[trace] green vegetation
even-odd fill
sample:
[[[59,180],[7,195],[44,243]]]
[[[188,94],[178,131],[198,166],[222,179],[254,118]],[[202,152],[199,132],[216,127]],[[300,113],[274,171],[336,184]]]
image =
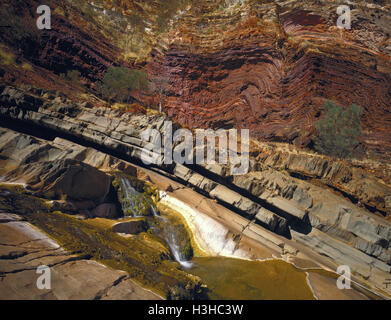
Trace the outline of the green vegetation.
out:
[[[344,109],[332,101],[327,101],[324,106],[325,114],[324,118],[320,119],[314,124],[317,131],[314,141],[316,151],[327,155],[342,158],[352,157],[356,151],[355,151],[360,142],[360,138],[362,134],[362,127],[360,117],[362,113],[362,109],[360,106],[353,104],[348,108]]]
[[[164,209],[159,211],[162,218],[156,218],[150,221],[151,228],[149,232],[153,232],[154,234],[167,242],[168,241],[167,237],[171,237],[172,240],[175,239],[175,243],[178,245],[178,249],[181,259],[188,261],[192,259],[194,255],[192,239],[182,219],[176,215],[170,210],[163,206],[159,205],[159,209]]]
[[[18,0],[17,3],[13,3],[12,6],[5,5],[0,8],[0,16],[1,26],[0,39],[6,43],[22,48],[32,41],[40,43],[41,39],[39,31],[35,25],[35,21],[32,17],[28,16],[19,16],[18,13],[20,11],[19,8],[26,5],[26,4]]]
[[[110,224],[98,223],[93,219],[81,220],[60,212],[53,212],[50,204],[47,200],[28,195],[23,186],[0,184],[0,209],[9,212],[14,212],[20,214],[29,222],[41,229],[72,254],[79,254],[88,258],[93,259],[115,269],[126,271],[132,279],[137,281],[146,288],[150,288],[161,295],[170,299],[186,299],[207,298],[205,288],[199,278],[183,271],[179,268],[179,264],[170,260],[170,251],[155,235],[147,233],[140,233],[139,235],[127,238],[122,237],[111,230]]]
[[[6,65],[12,65],[16,63],[15,60],[15,55],[11,52],[4,46],[0,45],[0,63]]]
[[[170,227],[171,231],[175,237],[177,243],[179,247],[179,251],[180,253],[181,259],[188,261],[192,259],[194,254],[192,246],[190,237],[185,227],[182,223],[178,222],[177,222],[169,226]]]
[[[177,264],[169,260],[169,251],[159,242],[155,240],[146,233],[142,233],[137,236],[129,238],[124,238],[109,230],[89,224],[88,220],[79,220],[73,217],[58,212],[42,213],[38,212],[26,216],[28,221],[37,226],[55,239],[65,248],[69,251],[75,254],[82,254],[113,268],[126,271],[130,277],[136,280],[146,287],[151,288],[160,294],[167,297],[171,297],[171,287],[177,287],[181,288],[189,294],[193,293],[197,295],[202,293],[201,283],[198,279],[187,274],[179,269]],[[181,296],[177,298],[190,298]]]
[[[61,77],[66,80],[69,81],[74,84],[79,84],[80,79],[81,75],[81,73],[79,71],[75,70],[68,70],[66,74],[61,74]]]
[[[153,216],[152,208],[158,197],[157,191],[151,186],[133,177],[129,176],[125,176],[115,175],[115,178],[112,183],[114,188],[117,192],[117,196],[122,208],[123,214],[126,216]]]
[[[6,212],[14,212],[23,215],[35,212],[36,211],[45,212],[49,212],[51,208],[51,205],[49,201],[41,198],[36,197],[28,193],[26,189],[22,185],[1,183],[0,186],[0,210]]]
[[[33,72],[34,70],[33,66],[31,64],[24,62],[21,66],[22,69],[26,71]]]
[[[114,99],[118,100],[121,102],[129,102],[131,97],[131,92],[134,90],[138,90],[143,91],[148,89],[148,79],[146,74],[144,71],[136,70],[131,70],[127,68],[121,67],[110,67],[106,72],[101,83],[98,86],[98,88],[103,97],[107,98],[109,102]]]
[[[161,202],[160,201],[157,205],[158,210],[161,216],[167,217],[173,224],[181,224],[184,228],[188,237],[185,241],[188,243],[186,247],[191,246],[191,253],[189,256],[188,260],[195,257],[204,257],[209,255],[201,249],[198,244],[194,234],[191,230],[191,228],[186,220],[182,214],[174,210]],[[186,251],[182,253],[186,255]],[[191,241],[189,242],[186,241]]]
[[[209,295],[211,299],[227,300],[240,300],[244,299],[253,300],[315,300],[312,292],[306,280],[306,272],[296,268],[291,264],[281,260],[259,261],[253,261],[220,257],[202,257],[194,259],[194,267],[189,271],[202,278],[207,284],[210,291]]]
[[[153,215],[152,208],[153,206],[157,212],[156,206],[159,198],[158,191],[151,185],[147,183],[130,176],[115,174],[115,177],[112,183],[117,193],[118,199],[121,204],[123,212],[125,216],[150,216],[148,220],[151,227],[148,232],[152,236],[157,236],[159,241],[163,242],[167,241],[168,236],[173,237],[178,245],[182,260],[191,260],[193,256],[193,250],[191,238],[182,220],[164,210],[163,219],[151,217]]]
[[[147,74],[142,70],[133,70],[130,72],[132,81],[131,84],[132,90],[138,90],[143,91],[148,90],[149,86]]]

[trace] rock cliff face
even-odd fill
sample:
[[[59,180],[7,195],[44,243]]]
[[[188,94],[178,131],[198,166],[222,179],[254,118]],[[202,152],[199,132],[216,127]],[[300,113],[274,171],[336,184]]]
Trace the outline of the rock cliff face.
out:
[[[355,103],[364,107],[365,145],[374,150],[380,148],[391,150],[391,141],[388,128],[391,120],[389,103],[391,96],[391,15],[389,7],[366,1],[351,4],[352,14],[352,29],[341,31],[336,27],[338,3],[327,1],[233,1],[231,6],[226,6],[224,1],[202,1],[181,18],[163,54],[154,54],[153,59],[148,65],[153,75],[162,74],[171,81],[165,109],[170,117],[191,127],[234,127],[249,128],[254,136],[277,141],[293,141],[300,145],[309,143],[307,136],[313,129],[312,124],[319,117],[321,108],[325,99],[333,99],[344,105]]]
[[[358,1],[350,4],[352,11],[352,30],[339,30],[336,26],[338,1],[267,0],[181,1],[174,14],[167,15],[163,29],[159,14],[163,1],[64,1],[50,0],[53,11],[52,30],[29,34],[25,42],[8,32],[2,33],[0,48],[0,175],[4,181],[25,183],[29,191],[53,200],[53,208],[74,214],[82,213],[90,217],[116,217],[118,213],[110,193],[111,179],[103,170],[114,170],[133,175],[140,173],[142,148],[147,144],[139,136],[144,129],[155,129],[164,134],[166,121],[173,119],[177,124],[192,128],[248,128],[253,136],[249,173],[233,177],[227,165],[164,165],[161,153],[154,154],[159,163],[147,167],[156,174],[191,188],[220,205],[232,214],[237,234],[223,229],[222,243],[230,236],[229,253],[242,252],[241,242],[244,237],[267,245],[282,256],[296,256],[307,249],[318,258],[326,259],[334,267],[345,263],[352,268],[356,281],[388,296],[391,292],[383,283],[391,272],[391,179],[389,159],[391,152],[391,7],[384,1]],[[321,107],[329,98],[345,106],[355,102],[363,107],[364,138],[362,146],[367,153],[384,160],[337,160],[289,145],[311,146],[314,121],[322,115]],[[109,66],[120,66],[146,69],[151,79],[158,78],[165,80],[163,108],[166,114],[137,114],[108,107],[108,103],[97,97],[96,84]],[[24,28],[34,28],[36,1],[16,1],[13,14],[24,21]],[[143,106],[157,105],[158,97],[151,93],[132,91],[132,97]],[[145,226],[128,222],[113,229],[139,235]],[[146,27],[142,30],[127,28],[134,13],[143,19]],[[78,83],[67,80],[61,74],[77,69],[81,75]],[[111,296],[106,282],[102,288],[98,284],[91,294],[104,293]],[[15,224],[15,216],[7,214],[4,223]],[[122,281],[124,275],[114,272],[112,282]],[[11,8],[10,4],[0,0],[1,8]],[[21,26],[11,21],[11,31]],[[84,260],[75,267],[85,268]]]
[[[360,280],[379,291],[389,294],[383,287],[384,278],[391,272],[391,223],[386,219],[391,213],[390,201],[391,187],[371,173],[369,163],[364,170],[358,164],[342,162],[303,152],[292,152],[265,143],[258,151],[257,158],[251,158],[249,174],[239,176],[231,176],[227,166],[216,165],[188,166],[178,164],[166,165],[160,162],[150,168],[161,174],[187,185],[243,217],[241,234],[256,239],[262,239],[284,253],[296,254],[298,249],[264,234],[263,227],[282,236],[288,241],[301,244],[318,254],[328,257],[334,264],[348,264]],[[123,160],[143,165],[141,158],[141,148],[147,143],[140,138],[140,133],[147,128],[164,131],[164,122],[170,118],[159,115],[131,115],[108,109],[92,109],[63,98],[51,100],[44,98],[45,92],[39,96],[6,86],[1,96],[0,114],[5,121],[0,125],[16,128],[24,134],[2,128],[0,143],[1,164],[8,176],[29,179],[29,164],[44,161],[39,165],[49,162],[54,163],[68,159],[76,159],[99,168],[117,168],[121,170],[133,170]],[[157,159],[162,159],[162,154],[155,154]]]
[[[351,4],[352,27],[349,31],[336,28],[338,2],[322,1],[233,1],[175,1],[183,4],[160,24],[159,10],[163,10],[161,2],[142,3],[131,1],[62,2],[51,0],[52,12],[52,30],[39,32],[36,40],[6,42],[5,52],[10,49],[15,56],[17,66],[3,65],[0,75],[6,81],[23,82],[75,94],[75,88],[58,76],[70,70],[78,70],[87,86],[94,88],[108,67],[114,65],[145,67],[151,78],[159,77],[167,80],[169,85],[165,88],[164,111],[180,123],[192,127],[234,127],[249,128],[253,136],[275,141],[293,142],[302,146],[311,145],[310,135],[314,131],[313,124],[320,114],[325,99],[332,99],[344,106],[355,103],[363,107],[364,140],[362,146],[380,156],[391,150],[391,139],[388,128],[391,121],[389,102],[391,97],[391,16],[389,4],[381,1],[357,1]],[[33,0],[18,4],[18,14],[30,29],[34,27],[34,9],[40,4]],[[157,104],[157,97],[134,92],[132,97],[146,104]],[[131,25],[135,14],[146,26],[141,31]],[[19,67],[25,61],[33,64],[34,72]]]

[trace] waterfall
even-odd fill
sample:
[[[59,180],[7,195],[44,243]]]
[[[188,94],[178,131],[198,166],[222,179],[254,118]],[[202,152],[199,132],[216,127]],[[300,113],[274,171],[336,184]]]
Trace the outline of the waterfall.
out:
[[[158,211],[153,203],[151,203],[150,208],[153,214],[154,219],[158,220],[159,223],[158,226],[153,226],[152,229],[162,237],[166,242],[170,249],[172,255],[178,263],[185,268],[191,268],[193,264],[184,257],[181,252],[181,248],[179,242],[177,241],[174,228],[170,220],[167,218],[158,214]],[[142,195],[132,186],[129,180],[125,178],[121,178],[121,187],[124,195],[124,199],[129,202],[129,206],[125,203],[121,205],[123,205],[124,211],[129,208],[132,213],[132,217],[142,217],[139,212],[133,209],[134,204],[136,204],[138,200]]]
[[[165,238],[166,242],[167,242],[176,261],[183,267],[187,269],[191,268],[194,264],[191,262],[186,260],[182,255],[177,241],[176,240],[175,234],[174,234],[171,229],[167,234]]]
[[[151,209],[153,213],[153,216],[156,217],[160,217],[160,214],[159,216],[157,210],[154,205],[153,206],[152,204]]]
[[[121,178],[120,180],[121,182],[121,186],[125,196],[128,199],[130,199],[132,195],[137,195],[139,194],[133,186],[131,185],[129,180],[124,178]]]
[[[139,192],[133,187],[128,179],[121,177],[120,179],[121,187],[123,195],[123,201],[121,201],[122,208],[124,212],[129,212],[130,209],[131,217],[132,216],[136,218],[142,217],[145,215],[139,214],[142,212],[138,212],[135,208],[139,208],[144,206],[144,204],[145,196]]]
[[[186,220],[189,226],[192,230],[199,246],[200,246],[202,250],[213,256],[217,255],[221,256],[239,258],[248,258],[248,254],[242,250],[237,248],[236,244],[228,234],[229,231],[227,227],[205,214],[193,208],[181,201],[175,198],[170,196],[164,192],[160,192],[160,201],[182,214],[182,215]]]
[[[183,267],[187,269],[191,268],[193,265],[193,263],[189,261],[182,255],[181,250],[179,243],[176,238],[175,233],[173,226],[168,218],[157,214],[157,211],[154,207],[153,210],[155,219],[158,219],[161,223],[161,228],[153,227],[154,230],[161,235],[168,245],[173,256],[176,261]]]

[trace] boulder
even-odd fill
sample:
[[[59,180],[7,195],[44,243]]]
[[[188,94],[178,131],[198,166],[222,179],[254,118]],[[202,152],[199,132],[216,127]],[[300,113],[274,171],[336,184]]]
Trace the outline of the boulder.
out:
[[[24,182],[34,193],[50,199],[65,199],[69,201],[92,201],[96,206],[102,203],[108,194],[111,184],[111,177],[95,168],[76,160],[67,159],[65,160],[58,160],[46,162],[40,162],[24,165],[10,172],[6,177],[7,180],[12,181]]]
[[[279,216],[264,208],[261,208],[257,213],[255,217],[255,220],[260,223],[267,226],[270,230],[275,232],[279,234],[283,234],[287,232],[288,226],[287,220]]]
[[[112,228],[113,231],[119,233],[135,235],[148,230],[148,225],[144,219],[136,219],[138,220],[134,220],[123,222],[122,222],[115,224]]]
[[[90,216],[104,218],[110,219],[114,218],[119,217],[119,214],[116,205],[112,203],[105,203],[99,205],[94,209],[90,211]]]

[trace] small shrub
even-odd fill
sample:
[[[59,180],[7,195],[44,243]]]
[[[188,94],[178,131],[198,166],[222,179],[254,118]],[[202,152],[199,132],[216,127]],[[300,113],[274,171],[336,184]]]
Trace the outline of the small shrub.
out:
[[[33,65],[31,65],[28,63],[23,63],[21,67],[22,67],[22,69],[26,71],[33,72],[34,70],[32,66]]]
[[[121,67],[110,67],[105,74],[102,81],[98,86],[98,88],[103,97],[107,98],[110,102],[113,99],[117,99],[121,102],[129,102],[131,95],[131,91],[136,90],[147,90],[148,86],[148,81],[146,73],[143,71],[135,70],[131,70],[127,68]]]
[[[1,26],[0,39],[7,43],[14,45],[17,45],[23,48],[27,43],[32,42],[39,43],[41,42],[41,38],[39,30],[35,26],[35,20],[28,16],[18,16],[17,6],[9,7],[5,6],[0,8],[0,16]],[[21,6],[25,6],[27,4],[21,4]],[[35,27],[30,27],[33,25]]]
[[[79,83],[81,75],[81,73],[79,71],[75,70],[68,70],[66,74],[65,74],[60,75],[66,80],[71,82],[75,84]]]
[[[315,149],[319,152],[324,154],[341,158],[345,158],[353,156],[356,148],[359,144],[362,133],[362,127],[360,117],[362,113],[362,109],[360,106],[353,104],[345,110],[343,108],[332,101],[327,101],[324,106],[326,113],[323,119],[318,120],[315,125],[317,132],[314,140],[315,144]]]
[[[11,65],[15,64],[15,55],[11,52],[10,52],[4,48],[5,47],[0,46],[0,63],[6,65]]]

